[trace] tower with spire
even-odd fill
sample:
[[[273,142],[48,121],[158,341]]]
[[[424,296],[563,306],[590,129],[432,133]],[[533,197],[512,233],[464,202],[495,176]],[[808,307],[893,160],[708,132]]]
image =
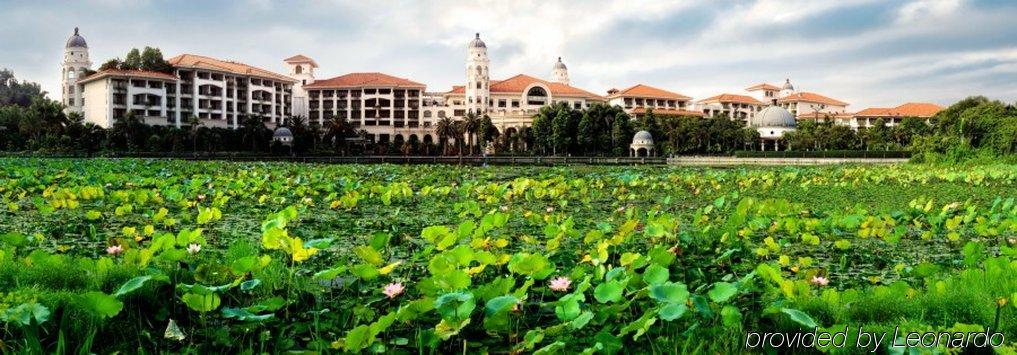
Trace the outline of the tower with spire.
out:
[[[780,94],[779,92],[779,97],[785,97],[794,93],[795,92],[795,88],[794,87],[790,82],[789,78],[787,78],[781,89]]]
[[[77,84],[78,80],[89,70],[92,64],[89,59],[88,46],[86,41],[79,33],[79,29],[76,27],[73,35],[66,41],[61,74],[62,102],[66,107],[67,112],[82,112],[84,103],[81,91]]]
[[[554,65],[552,73],[552,80],[555,82],[561,83],[566,85],[570,85],[570,82],[568,74],[568,70],[566,66],[563,62],[560,56],[557,61]]]
[[[489,66],[490,62],[488,57],[486,44],[480,38],[479,33],[477,33],[474,39],[470,41],[467,47],[466,76],[466,85],[465,89],[467,110],[476,114],[483,114],[487,112],[490,100],[490,91]]]

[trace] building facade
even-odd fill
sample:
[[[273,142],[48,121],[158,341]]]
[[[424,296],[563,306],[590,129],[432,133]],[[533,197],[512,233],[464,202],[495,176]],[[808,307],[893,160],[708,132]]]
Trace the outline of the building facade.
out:
[[[76,28],[75,33],[68,40],[65,49],[62,74],[63,90],[62,100],[68,111],[82,113],[87,121],[107,128],[130,113],[150,125],[170,125],[178,127],[189,125],[194,118],[202,125],[211,127],[238,128],[242,116],[259,117],[272,129],[292,115],[293,87],[297,79],[237,62],[190,54],[180,55],[166,60],[173,67],[172,74],[135,70],[104,70],[85,75],[91,71],[91,63],[88,58],[88,46]]]
[[[655,115],[676,116],[703,116],[703,112],[692,110],[691,97],[643,84],[638,84],[624,89],[609,89],[606,97],[608,105],[621,107],[624,111],[635,118],[642,116],[651,111]]]
[[[425,85],[414,81],[382,73],[351,73],[332,78],[316,81],[303,87],[308,96],[308,119],[324,125],[335,118],[349,122],[356,131],[365,130],[369,140],[376,142],[398,142],[416,139],[420,141],[433,140],[434,136],[424,137],[431,134],[432,128],[436,115],[432,113],[423,114],[433,109],[434,105],[425,106]]]
[[[706,117],[722,116],[741,121],[747,125],[752,118],[766,105],[763,102],[751,96],[725,93],[703,99],[696,102],[696,109],[700,111]]]
[[[502,80],[491,79],[492,62],[487,46],[478,33],[466,44],[464,85],[454,85],[450,91],[428,91],[425,84],[385,73],[350,73],[323,80],[316,79],[317,61],[300,54],[282,60],[288,69],[285,75],[237,62],[192,54],[184,54],[168,59],[173,72],[161,73],[131,70],[108,70],[92,73],[88,45],[77,28],[65,44],[61,71],[62,101],[67,111],[81,113],[87,121],[107,128],[129,113],[149,124],[181,127],[195,121],[209,127],[240,128],[243,117],[259,117],[270,129],[285,124],[290,117],[299,116],[323,126],[333,119],[344,119],[356,130],[365,132],[369,140],[377,142],[436,141],[435,125],[442,119],[462,120],[468,116],[489,117],[500,133],[512,133],[531,124],[541,107],[558,103],[581,110],[599,102],[620,107],[635,119],[650,112],[665,116],[726,116],[751,126],[756,115],[769,106],[780,107],[798,120],[828,120],[857,129],[870,127],[881,118],[893,127],[905,117],[929,118],[943,108],[933,104],[909,103],[893,108],[870,108],[853,114],[846,111],[849,103],[816,93],[797,91],[788,78],[782,86],[762,83],[745,88],[745,94],[726,93],[695,101],[689,96],[643,84],[621,89],[610,89],[605,97],[573,86],[568,68],[560,56],[553,62],[548,80],[525,74],[518,74]]]
[[[903,104],[892,108],[867,108],[851,115],[845,124],[850,126],[854,129],[873,127],[878,120],[882,119],[887,126],[894,126],[899,125],[904,118],[913,117],[921,119],[928,123],[928,120],[944,109],[943,107],[930,103],[916,103],[912,102]]]
[[[150,125],[167,125],[172,123],[169,118],[173,116],[169,107],[168,93],[178,82],[177,77],[165,73],[135,70],[104,70],[81,79],[78,83],[83,99],[87,104],[83,106],[82,113],[85,121],[106,128],[112,127],[116,120],[131,113]]]

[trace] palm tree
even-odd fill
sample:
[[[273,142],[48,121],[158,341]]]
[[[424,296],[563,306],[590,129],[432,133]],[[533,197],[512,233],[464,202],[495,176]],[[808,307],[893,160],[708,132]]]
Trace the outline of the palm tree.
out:
[[[354,133],[352,126],[345,118],[338,117],[334,117],[325,123],[325,128],[324,139],[331,141],[336,152],[340,152],[345,156],[346,138]]]
[[[439,144],[442,145],[442,154],[447,156],[448,150],[448,140],[450,137],[454,137],[457,132],[456,123],[451,117],[443,117],[437,121],[435,130],[439,140]],[[456,141],[462,140],[461,138]]]
[[[197,152],[197,139],[198,131],[201,126],[201,120],[196,116],[192,115],[188,117],[186,122],[189,126],[189,131],[192,142],[192,153]]]
[[[129,111],[121,117],[115,119],[112,132],[118,135],[122,135],[125,139],[128,151],[133,148],[135,134],[139,127],[144,124],[142,120],[135,115],[133,111]]]
[[[265,125],[263,118],[255,115],[250,115],[242,114],[238,120],[243,131],[243,140],[251,142],[251,151],[257,151],[257,144],[259,139],[268,129]]]
[[[469,150],[471,155],[474,153],[474,138],[477,132],[480,125],[480,119],[473,111],[469,112],[461,123],[462,125],[462,131],[466,136],[468,143]]]

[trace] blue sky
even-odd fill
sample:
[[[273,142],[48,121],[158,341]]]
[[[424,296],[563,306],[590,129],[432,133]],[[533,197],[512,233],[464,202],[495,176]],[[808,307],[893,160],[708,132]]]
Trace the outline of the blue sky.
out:
[[[598,93],[642,83],[701,98],[725,92],[742,93],[744,88],[760,82],[781,83],[788,76],[799,90],[812,91],[849,102],[849,111],[916,100],[947,104],[969,95],[983,95],[1013,103],[1017,96],[1017,1],[935,0],[899,1],[850,0],[714,1],[398,1],[281,1],[259,0],[213,1],[80,0],[67,2],[0,0],[0,66],[12,69],[19,78],[40,82],[48,92],[59,92],[59,65],[64,43],[76,25],[87,40],[95,67],[108,58],[123,57],[131,47],[156,46],[168,57],[182,53],[202,54],[241,62],[284,73],[282,59],[300,53],[319,62],[319,79],[350,72],[379,71],[425,83],[431,91],[444,91],[464,80],[465,44],[479,31],[488,45],[494,79],[522,73],[548,78],[554,61],[560,54],[568,65],[573,85]]]

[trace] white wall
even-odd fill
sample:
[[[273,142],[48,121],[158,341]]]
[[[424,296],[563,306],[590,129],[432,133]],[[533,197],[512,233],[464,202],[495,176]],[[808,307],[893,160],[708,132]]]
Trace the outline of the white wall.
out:
[[[104,128],[109,128],[112,124],[112,113],[110,110],[110,95],[109,78],[99,80],[95,80],[84,84],[83,95],[85,102],[83,113],[85,122],[89,122]]]

